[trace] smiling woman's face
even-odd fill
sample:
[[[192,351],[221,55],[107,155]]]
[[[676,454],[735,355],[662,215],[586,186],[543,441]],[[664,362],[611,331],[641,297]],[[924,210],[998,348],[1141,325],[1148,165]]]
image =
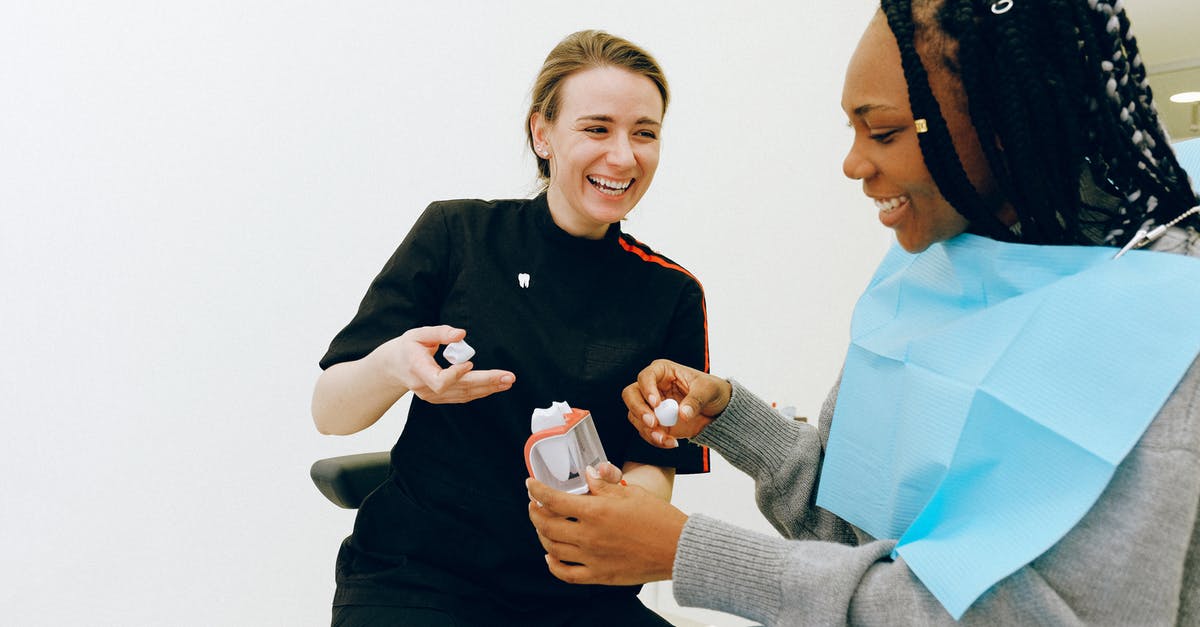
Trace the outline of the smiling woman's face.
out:
[[[663,102],[659,89],[649,78],[622,68],[608,66],[584,70],[571,75],[563,82],[560,107],[555,120],[548,122],[537,113],[531,120],[534,143],[546,148],[550,165],[550,177],[547,198],[555,224],[572,235],[594,239],[602,238],[609,225],[622,219],[630,212],[648,189],[658,165]]]
[[[946,240],[964,232],[969,224],[943,197],[928,170],[921,152],[897,43],[883,15],[879,13],[872,19],[849,63],[842,96],[842,106],[854,131],[853,143],[843,163],[844,174],[849,178],[862,181],[864,193],[875,201],[881,223],[895,231],[898,243],[909,252],[921,252],[934,243]],[[984,196],[994,196],[995,184],[960,96],[955,94],[958,85],[942,71],[930,72],[930,85],[938,99],[964,168],[971,180]]]

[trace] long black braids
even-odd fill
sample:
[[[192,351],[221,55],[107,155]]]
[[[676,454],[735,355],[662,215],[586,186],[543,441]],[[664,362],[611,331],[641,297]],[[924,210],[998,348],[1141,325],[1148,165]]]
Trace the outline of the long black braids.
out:
[[[958,157],[938,102],[932,93],[925,70],[915,45],[915,25],[912,18],[911,0],[885,0],[881,3],[890,27],[899,43],[902,64],[908,85],[909,97],[914,116],[926,120],[927,130],[919,135],[919,141],[926,164],[940,191],[950,204],[970,222],[974,230],[999,239],[1011,239],[1009,232],[985,206],[967,175]]]
[[[972,231],[993,237],[1042,244],[1123,244],[1137,230],[1169,222],[1198,202],[1189,181],[1170,148],[1156,111],[1143,63],[1122,4],[1091,0],[918,0],[915,19],[912,0],[883,0],[881,5],[899,45],[914,115],[927,121],[928,131],[919,136],[926,164],[943,195],[971,224]],[[929,83],[917,46],[931,44],[925,52],[948,48],[940,38],[956,44],[957,53],[928,59],[959,76],[978,138],[1003,195],[1015,206],[1021,222],[1012,230],[1002,228],[966,176]],[[1200,215],[1182,224],[1200,228]]]

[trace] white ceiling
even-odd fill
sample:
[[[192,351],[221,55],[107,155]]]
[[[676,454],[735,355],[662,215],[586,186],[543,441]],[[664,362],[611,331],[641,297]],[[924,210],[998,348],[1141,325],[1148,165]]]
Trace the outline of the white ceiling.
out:
[[[1125,5],[1144,60],[1153,69],[1157,66],[1189,63],[1200,66],[1200,0],[1126,0]]]
[[[1178,140],[1200,136],[1200,130],[1193,129],[1193,105],[1174,103],[1168,99],[1171,94],[1186,90],[1200,91],[1200,0],[1125,0],[1126,8],[1144,61],[1149,69],[1151,86],[1162,119],[1171,137]]]

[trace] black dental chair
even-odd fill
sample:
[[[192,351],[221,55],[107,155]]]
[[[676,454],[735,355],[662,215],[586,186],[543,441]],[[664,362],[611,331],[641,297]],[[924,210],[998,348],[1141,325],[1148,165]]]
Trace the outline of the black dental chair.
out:
[[[311,466],[310,475],[318,490],[329,500],[340,507],[348,509],[357,509],[367,495],[389,477],[389,451],[376,452],[341,456],[318,460]]]

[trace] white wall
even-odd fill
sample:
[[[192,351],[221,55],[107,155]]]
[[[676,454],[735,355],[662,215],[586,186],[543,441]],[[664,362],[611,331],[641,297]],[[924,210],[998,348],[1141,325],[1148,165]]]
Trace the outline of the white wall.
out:
[[[873,6],[872,0],[829,2],[284,2],[246,1],[73,3],[11,0],[0,6],[0,348],[0,469],[0,607],[13,625],[327,625],[335,550],[354,516],[325,503],[306,477],[315,458],[388,448],[402,426],[403,406],[363,434],[341,438],[319,436],[311,425],[307,403],[327,341],[351,316],[364,289],[425,204],[437,198],[527,196],[534,168],[523,147],[522,124],[531,80],[544,55],[566,33],[591,26],[607,29],[648,47],[664,65],[675,93],[665,128],[663,160],[654,186],[625,228],[697,273],[708,291],[713,372],[739,378],[766,397],[814,415],[840,364],[852,303],[890,240],[856,183],[843,179],[839,167],[850,136],[838,104],[844,64]],[[710,476],[680,479],[677,502],[686,510],[712,513],[765,532],[745,479],[720,462]],[[745,624],[715,613],[677,611],[722,625]],[[673,606],[665,585],[647,595]]]

